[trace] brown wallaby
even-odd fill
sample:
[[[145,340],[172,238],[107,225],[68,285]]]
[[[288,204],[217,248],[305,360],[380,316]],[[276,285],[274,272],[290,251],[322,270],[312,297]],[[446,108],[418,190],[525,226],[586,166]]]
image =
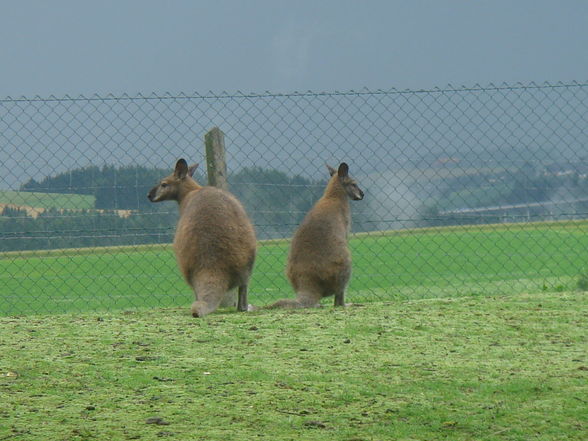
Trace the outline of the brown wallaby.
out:
[[[306,215],[293,237],[287,263],[286,274],[296,293],[296,299],[282,299],[267,308],[287,307],[294,308],[313,307],[318,306],[321,298],[335,294],[334,306],[344,306],[344,295],[351,273],[351,255],[347,242],[351,221],[349,199],[356,200],[363,199],[364,194],[355,181],[348,174],[349,169],[347,163],[340,163],[338,171],[328,166],[331,177],[323,195]]]
[[[192,177],[197,164],[189,168],[184,159],[179,159],[176,164],[174,172],[149,191],[148,197],[151,202],[174,200],[178,202],[180,214],[174,240],[174,249],[179,267],[186,281],[194,290],[196,299],[191,308],[193,317],[201,317],[215,310],[228,291],[238,287],[238,311],[248,310],[247,288],[256,255],[256,239],[253,227],[241,203],[229,192],[211,186],[200,186]]]

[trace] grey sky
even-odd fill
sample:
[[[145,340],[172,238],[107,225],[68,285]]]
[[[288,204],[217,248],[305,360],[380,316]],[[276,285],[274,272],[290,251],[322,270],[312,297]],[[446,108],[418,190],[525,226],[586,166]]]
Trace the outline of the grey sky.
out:
[[[394,88],[426,88],[436,86],[499,82],[585,81],[588,77],[588,0],[409,0],[403,1],[293,0],[204,0],[200,1],[110,0],[92,1],[44,0],[0,1],[0,97],[125,93],[233,91],[275,92]]]

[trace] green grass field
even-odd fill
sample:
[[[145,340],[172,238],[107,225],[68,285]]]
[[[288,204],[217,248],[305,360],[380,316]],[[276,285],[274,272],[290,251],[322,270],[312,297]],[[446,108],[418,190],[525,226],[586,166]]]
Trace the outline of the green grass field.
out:
[[[223,312],[194,320],[185,308],[0,318],[0,440],[21,441],[45,440],[102,441],[170,439],[188,441],[265,440],[362,441],[366,440],[585,441],[588,437],[588,295],[578,292],[541,292],[534,294],[392,301],[353,307],[290,311]]]
[[[25,206],[46,209],[54,208],[59,209],[74,209],[78,210],[85,209],[93,209],[95,204],[95,197],[89,195],[69,194],[46,193],[13,191],[7,190],[0,190],[0,204],[9,204],[19,206]]]
[[[588,267],[588,222],[584,221],[518,224],[421,229],[356,235],[350,240],[354,261],[353,274],[346,299],[351,302],[525,293],[574,290],[580,275]],[[170,246],[140,246],[112,248],[29,252],[0,254],[0,315],[73,312],[158,307],[188,306],[192,300],[192,294],[181,278]],[[268,241],[259,244],[258,255],[250,288],[250,303],[262,305],[293,294],[283,273],[289,241]]]

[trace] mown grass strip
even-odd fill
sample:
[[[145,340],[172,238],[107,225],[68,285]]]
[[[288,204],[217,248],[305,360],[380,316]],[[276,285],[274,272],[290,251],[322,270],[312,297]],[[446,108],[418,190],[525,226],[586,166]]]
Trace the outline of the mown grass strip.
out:
[[[473,226],[413,230],[409,232],[374,232],[352,236],[350,243],[354,261],[353,274],[348,293],[349,301],[358,302],[445,296],[490,295],[511,293],[572,290],[586,267],[584,256],[588,246],[587,221],[520,225]],[[171,245],[149,245],[41,252],[5,253],[0,262],[0,315],[6,315],[151,307],[183,306],[190,303],[193,295],[178,273]],[[261,305],[293,294],[284,274],[289,241],[260,241],[256,263],[250,287],[250,302]]]
[[[2,397],[0,438],[18,441],[37,439],[85,439],[100,440],[157,439],[161,437],[209,441],[233,439],[342,441],[378,439],[514,441],[532,439],[540,441],[564,440],[583,441],[587,438],[588,346],[585,330],[588,323],[588,296],[580,293],[541,293],[530,295],[390,302],[342,309],[326,308],[302,311],[262,311],[251,313],[217,313],[200,320],[193,319],[185,309],[154,309],[149,311],[1,318],[0,393]]]

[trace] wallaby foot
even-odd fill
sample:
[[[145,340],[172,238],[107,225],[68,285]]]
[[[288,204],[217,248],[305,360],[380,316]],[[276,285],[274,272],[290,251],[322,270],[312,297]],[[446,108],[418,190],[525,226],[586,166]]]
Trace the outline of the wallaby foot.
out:
[[[237,310],[240,311],[248,311],[248,306],[247,296],[248,294],[247,289],[247,285],[243,285],[238,287],[238,299]]]
[[[281,308],[292,309],[306,308],[321,307],[320,303],[314,299],[303,298],[291,299],[283,299],[276,302],[264,308],[273,309]]]
[[[237,294],[233,291],[228,291],[224,296],[219,305],[219,307],[236,307],[237,305]]]
[[[321,307],[320,301],[322,297],[320,294],[313,291],[298,291],[296,301],[304,308],[317,308]]]
[[[279,309],[277,308],[294,309],[303,308],[304,306],[296,300],[294,299],[281,299],[272,304],[265,307],[265,309]]]

